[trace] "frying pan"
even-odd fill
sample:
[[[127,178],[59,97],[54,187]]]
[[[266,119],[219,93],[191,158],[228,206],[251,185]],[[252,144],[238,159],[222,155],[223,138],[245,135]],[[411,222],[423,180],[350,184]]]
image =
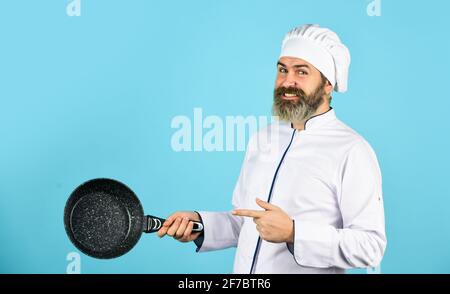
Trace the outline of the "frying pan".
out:
[[[124,184],[116,180],[103,178],[98,178],[86,182],[77,187],[68,198],[64,211],[64,221],[66,233],[73,244],[82,252],[94,258],[107,259],[118,257],[130,251],[140,239],[142,232],[149,233],[159,231],[165,219],[149,215],[145,215],[141,204],[138,198],[131,189]],[[204,229],[200,222],[194,222],[193,232],[200,232]]]

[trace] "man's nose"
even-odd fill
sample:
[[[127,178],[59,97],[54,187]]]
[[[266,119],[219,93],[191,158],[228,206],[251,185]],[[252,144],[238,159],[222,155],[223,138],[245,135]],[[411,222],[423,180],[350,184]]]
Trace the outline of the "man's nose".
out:
[[[297,88],[298,85],[293,75],[292,74],[288,74],[282,84],[283,87],[287,88],[292,87]]]

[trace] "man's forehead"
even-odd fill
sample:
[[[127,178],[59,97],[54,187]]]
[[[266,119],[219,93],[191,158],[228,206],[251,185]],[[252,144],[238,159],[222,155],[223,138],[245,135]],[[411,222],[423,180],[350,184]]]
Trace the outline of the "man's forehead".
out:
[[[293,67],[302,66],[306,66],[310,68],[314,68],[314,66],[306,61],[300,58],[294,57],[282,57],[278,60],[278,64],[280,64],[284,66]]]

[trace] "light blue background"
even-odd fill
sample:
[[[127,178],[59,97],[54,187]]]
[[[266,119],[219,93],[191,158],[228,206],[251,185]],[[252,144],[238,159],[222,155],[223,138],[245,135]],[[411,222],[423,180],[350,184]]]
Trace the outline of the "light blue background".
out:
[[[81,17],[67,17],[66,6],[70,1],[1,0],[0,9],[0,273],[65,273],[68,253],[76,250],[66,236],[63,225],[63,209],[69,193],[83,181],[98,177],[111,177],[126,182],[141,199],[146,212],[163,217],[176,210],[228,210],[244,152],[173,152],[170,145],[172,118],[177,115],[193,116],[193,107],[202,107],[205,115],[270,115],[276,62],[283,36],[291,28],[302,23],[319,23],[336,31],[351,50],[352,60],[348,93],[334,96],[333,105],[339,118],[361,133],[376,150],[383,174],[388,247],[382,264],[382,273],[450,273],[450,220],[449,155],[448,90],[450,61],[449,20],[450,2],[441,0],[417,1],[382,0],[382,17],[369,17],[365,11],[370,0],[283,0],[186,0],[168,1],[138,0],[82,0]],[[202,254],[195,253],[194,244],[181,244],[168,238],[161,240],[154,235],[145,235],[130,253],[116,260],[100,261],[81,255],[81,273],[231,273],[234,249]]]

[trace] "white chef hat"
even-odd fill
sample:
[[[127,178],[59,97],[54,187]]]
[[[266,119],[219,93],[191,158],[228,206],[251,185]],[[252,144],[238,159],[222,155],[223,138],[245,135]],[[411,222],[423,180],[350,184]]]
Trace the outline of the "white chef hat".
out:
[[[320,71],[329,81],[334,86],[334,90],[338,92],[345,92],[347,89],[348,75],[348,71],[351,59],[349,51],[346,46],[342,43],[337,34],[327,28],[323,28],[318,25],[307,24],[296,28],[287,33],[282,43],[282,47],[280,57],[286,56],[300,58],[310,63]]]

